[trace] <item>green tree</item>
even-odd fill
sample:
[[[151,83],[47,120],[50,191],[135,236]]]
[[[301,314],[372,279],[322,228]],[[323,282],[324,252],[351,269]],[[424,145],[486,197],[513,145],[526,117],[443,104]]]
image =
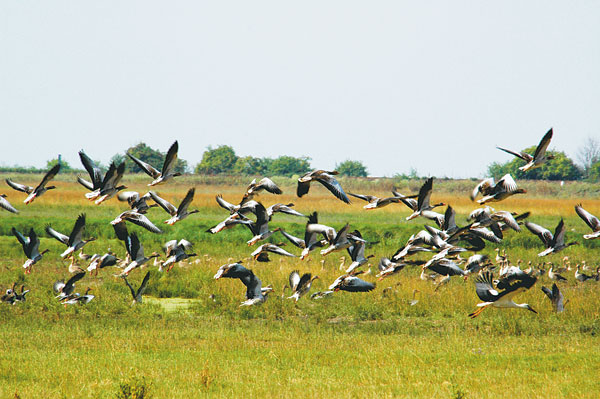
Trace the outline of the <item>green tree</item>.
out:
[[[247,156],[245,157],[239,157],[233,167],[233,173],[237,174],[246,175],[261,175],[268,174],[269,167],[273,160],[269,158],[255,158],[251,156]]]
[[[588,168],[588,179],[593,182],[597,182],[600,181],[600,161],[595,163]]]
[[[311,170],[310,163],[310,157],[302,157],[298,158],[290,156],[281,156],[271,161],[267,171],[269,175],[274,176],[285,176],[290,177],[294,175],[301,175],[306,173]]]
[[[339,173],[341,175],[356,177],[367,177],[368,173],[367,169],[361,161],[346,160],[339,164],[337,164],[335,168]]]
[[[223,145],[213,149],[210,145],[203,154],[201,162],[195,167],[195,173],[214,174],[219,174],[223,173],[230,174],[234,173],[234,167],[238,159],[237,155],[231,146]]]
[[[150,147],[146,143],[141,142],[136,145],[129,148],[126,152],[143,161],[151,165],[161,171],[165,158],[166,154]],[[175,167],[175,171],[181,173],[187,172],[188,166],[185,160],[178,158]],[[138,173],[143,172],[133,161],[129,160],[126,164],[126,172]],[[117,165],[129,157],[124,156],[120,159],[120,154],[116,154],[110,161],[116,161]]]
[[[516,157],[510,161],[504,164],[498,163],[492,163],[488,168],[488,175],[497,179],[508,173],[509,173],[516,179],[547,180],[578,180],[582,178],[582,172],[564,152],[554,151],[548,151],[548,153],[553,155],[554,159],[548,161],[542,166],[538,168],[524,172],[517,169],[524,165],[524,161]],[[536,146],[527,148],[522,151],[530,154],[534,154]]]
[[[64,173],[65,172],[70,172],[74,171],[74,170],[66,160],[62,159],[61,160],[61,166],[60,171]],[[46,164],[46,170],[48,170],[53,167],[58,163],[58,158],[53,158],[55,159],[48,160]]]

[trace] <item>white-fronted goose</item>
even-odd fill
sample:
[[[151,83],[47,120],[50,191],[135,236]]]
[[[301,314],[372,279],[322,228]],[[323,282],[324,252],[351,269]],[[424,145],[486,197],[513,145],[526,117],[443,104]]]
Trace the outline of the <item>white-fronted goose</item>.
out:
[[[81,214],[77,219],[69,236],[67,236],[51,228],[51,226],[46,226],[45,230],[49,235],[67,246],[67,248],[61,255],[62,259],[72,255],[76,251],[84,247],[88,243],[97,239],[92,237],[92,238],[85,240],[82,239],[83,235],[83,230],[85,227],[86,219],[85,214]]]
[[[189,211],[188,212],[188,208],[192,201],[195,193],[195,188],[190,188],[186,195],[177,208],[169,202],[158,196],[155,192],[151,191],[149,192],[153,200],[171,216],[171,218],[163,222],[170,225],[176,224],[175,223],[184,219],[188,216],[195,213],[200,212],[197,209]]]
[[[351,203],[339,182],[333,177],[339,173],[336,171],[315,170],[308,173],[298,179],[297,196],[301,197],[309,192],[311,182],[316,181],[320,183],[339,199],[346,203]]]
[[[311,273],[306,273],[301,276],[297,270],[290,273],[289,278],[290,289],[291,289],[293,293],[288,299],[295,299],[296,302],[303,296],[309,292],[313,281],[319,278],[318,276],[312,276]]]
[[[491,202],[496,202],[501,201],[515,194],[522,194],[528,192],[524,189],[518,188],[516,183],[510,174],[505,174],[495,185],[493,178],[487,179],[483,181],[475,188],[471,194],[471,199],[474,201],[478,193],[482,193],[484,197],[476,202],[482,205]]]
[[[31,273],[31,270],[34,264],[41,260],[43,255],[50,251],[47,249],[39,253],[39,247],[40,241],[32,227],[30,228],[29,235],[27,238],[13,227],[11,230],[12,234],[16,237],[22,246],[25,254],[28,259],[23,265],[26,274]]]
[[[527,153],[523,152],[517,152],[503,148],[497,147],[499,149],[517,157],[525,161],[526,165],[519,167],[519,170],[526,171],[537,168],[543,165],[546,161],[554,158],[553,154],[546,154],[547,149],[552,138],[553,132],[552,127],[543,137],[537,147],[533,156]]]
[[[24,192],[30,195],[24,200],[24,204],[29,204],[36,198],[41,196],[48,190],[57,188],[54,186],[46,186],[48,182],[54,178],[60,171],[60,163],[58,163],[50,169],[45,175],[41,182],[34,188],[30,186],[25,185],[13,182],[11,179],[6,179],[6,183],[12,188],[18,191]]]
[[[143,171],[154,179],[148,186],[152,186],[161,184],[173,178],[181,175],[181,173],[174,171],[177,161],[178,143],[176,140],[169,149],[162,167],[162,171],[159,171],[149,164],[139,159],[128,153],[127,154]]]
[[[600,220],[595,216],[588,212],[583,208],[581,204],[575,205],[575,210],[578,216],[592,229],[593,233],[589,234],[586,234],[582,237],[585,239],[593,239],[600,238]]]

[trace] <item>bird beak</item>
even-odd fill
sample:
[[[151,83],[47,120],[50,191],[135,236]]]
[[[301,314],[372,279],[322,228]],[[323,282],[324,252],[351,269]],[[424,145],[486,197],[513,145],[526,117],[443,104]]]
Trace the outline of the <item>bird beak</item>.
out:
[[[530,307],[526,308],[536,314],[539,313],[533,309],[533,308]]]

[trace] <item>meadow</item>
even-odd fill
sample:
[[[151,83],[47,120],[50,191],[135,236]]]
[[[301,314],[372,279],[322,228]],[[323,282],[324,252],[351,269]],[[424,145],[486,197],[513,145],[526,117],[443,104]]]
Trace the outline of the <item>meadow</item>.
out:
[[[438,290],[429,282],[419,280],[420,268],[406,268],[397,275],[379,282],[372,293],[339,292],[321,300],[301,299],[298,303],[282,298],[282,287],[292,269],[319,275],[311,291],[324,290],[340,275],[340,252],[323,258],[315,251],[308,260],[273,257],[270,263],[257,263],[249,259],[248,230],[242,227],[212,235],[205,231],[228,215],[213,199],[220,192],[228,202],[238,202],[250,178],[185,177],[155,190],[176,205],[191,185],[197,187],[193,207],[201,211],[172,227],[161,224],[168,216],[162,209],[152,209],[147,216],[165,231],[158,236],[131,225],[128,229],[138,233],[148,255],[170,239],[187,238],[200,256],[163,274],[151,264],[130,274],[130,281],[137,287],[148,269],[152,273],[145,303],[132,306],[128,289],[113,268],[102,269],[97,277],[88,275],[76,285],[80,293],[89,286],[96,297],[89,305],[64,307],[53,298],[52,282],[68,278],[68,262],[58,257],[65,247],[44,233],[47,224],[68,235],[78,214],[87,214],[86,236],[99,238],[85,247],[85,253],[104,253],[108,247],[124,258],[125,251],[108,222],[128,207],[114,198],[98,207],[86,200],[73,175],[58,175],[57,188],[25,207],[24,196],[7,188],[2,191],[21,214],[0,213],[0,288],[5,290],[15,281],[31,290],[25,303],[0,306],[0,397],[114,398],[119,397],[181,398],[186,397],[389,397],[484,398],[507,397],[532,398],[597,398],[600,394],[600,344],[600,287],[597,282],[577,283],[571,271],[561,289],[568,302],[565,312],[557,315],[539,288],[552,285],[547,276],[541,277],[533,288],[516,299],[528,303],[539,312],[489,309],[472,321],[467,316],[479,301],[472,281],[455,278]],[[546,260],[561,265],[565,254],[573,266],[584,260],[593,267],[599,266],[600,243],[581,238],[589,230],[572,209],[580,201],[589,212],[600,216],[600,191],[597,185],[579,183],[519,182],[529,193],[496,204],[494,208],[520,212],[531,211],[530,220],[553,230],[562,216],[567,226],[567,238],[580,244],[540,261],[541,241],[528,231],[510,232],[498,247],[506,250],[513,264],[519,259],[536,264]],[[321,187],[313,187],[307,196],[296,199],[293,179],[275,179],[285,192],[280,196],[261,194],[259,198],[265,205],[293,202],[305,214],[317,210],[320,222],[340,229],[347,221],[372,243],[365,252],[372,255],[372,274],[363,278],[374,282],[379,257],[390,256],[421,228],[426,220],[405,221],[409,209],[402,204],[365,212],[358,198],[350,205],[342,204]],[[261,306],[239,308],[246,289],[238,280],[212,278],[220,265],[241,259],[265,284],[272,284],[275,290]],[[435,181],[432,200],[449,203],[458,211],[457,224],[466,224],[466,215],[477,206],[467,198],[476,181]],[[342,179],[346,191],[387,196],[393,185],[404,194],[418,191],[421,181],[386,179]],[[51,249],[28,276],[23,273],[25,257],[10,230],[13,226],[22,231],[33,227],[41,238],[40,249]],[[305,219],[275,214],[271,225],[302,237]],[[123,180],[129,189],[145,192],[147,179],[130,175]],[[39,175],[11,175],[15,180],[34,184]],[[414,289],[421,290],[418,304],[408,305]],[[496,246],[489,244],[482,252],[494,258]],[[295,254],[300,252],[289,244],[285,247]],[[271,242],[285,241],[276,234]]]

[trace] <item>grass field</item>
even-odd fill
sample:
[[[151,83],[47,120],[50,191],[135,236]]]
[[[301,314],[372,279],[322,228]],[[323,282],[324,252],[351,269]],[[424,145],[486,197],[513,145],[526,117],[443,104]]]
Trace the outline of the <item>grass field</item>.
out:
[[[600,394],[599,371],[600,296],[598,283],[576,283],[571,272],[561,288],[569,302],[564,313],[556,315],[539,288],[551,285],[546,275],[516,300],[529,303],[539,314],[524,311],[489,309],[473,321],[467,317],[478,301],[471,280],[454,279],[435,292],[433,284],[419,280],[420,269],[404,269],[400,274],[380,282],[374,292],[361,294],[339,293],[319,301],[302,298],[297,304],[280,298],[288,273],[295,269],[320,275],[312,290],[324,290],[339,274],[340,252],[327,256],[323,265],[317,252],[307,261],[276,257],[266,265],[247,260],[252,249],[244,245],[251,233],[242,228],[211,235],[204,231],[227,216],[213,199],[218,192],[231,202],[238,201],[247,181],[222,181],[185,178],[156,190],[177,204],[191,185],[197,186],[193,207],[200,212],[156,235],[134,227],[149,254],[167,240],[184,237],[193,242],[199,259],[160,274],[153,265],[147,300],[141,305],[132,306],[128,290],[113,268],[101,269],[99,276],[86,276],[77,286],[80,292],[91,286],[97,298],[86,306],[64,307],[53,298],[52,282],[68,277],[67,262],[58,258],[65,247],[42,232],[46,224],[68,234],[79,212],[87,215],[86,235],[99,238],[84,248],[87,253],[104,252],[108,246],[123,257],[125,251],[108,222],[127,207],[114,199],[98,207],[83,198],[84,189],[62,175],[57,188],[25,207],[19,192],[4,190],[21,214],[0,213],[0,288],[7,289],[14,280],[32,290],[24,303],[0,306],[0,362],[0,397],[112,398],[125,396],[129,389],[146,388],[146,397],[163,398],[202,397],[407,397],[490,398],[494,397],[545,398],[597,398]],[[374,244],[365,251],[373,256],[373,274],[364,278],[375,282],[376,264],[381,256],[390,256],[412,234],[423,228],[424,220],[404,221],[409,211],[402,205],[364,212],[358,199],[347,206],[316,186],[306,197],[296,199],[291,180],[281,180],[284,196],[260,195],[265,204],[294,202],[299,212],[319,211],[320,222],[339,228],[348,222]],[[588,186],[523,183],[529,194],[497,204],[496,209],[533,212],[529,219],[552,230],[563,216],[568,229],[567,239],[581,243],[545,260],[560,264],[566,254],[573,265],[583,260],[595,267],[599,264],[600,243],[585,241],[580,236],[589,230],[572,209],[579,201],[593,214],[600,215],[599,189]],[[238,280],[213,280],[213,275],[221,264],[241,260],[275,291],[261,307],[239,308],[245,289]],[[465,224],[466,214],[476,207],[467,197],[475,182],[434,182],[433,200],[450,203],[458,211],[457,224]],[[41,237],[41,248],[51,250],[28,276],[20,268],[25,259],[17,240],[9,233],[12,226],[22,230],[34,227]],[[499,248],[506,248],[513,264],[518,259],[538,263],[542,245],[536,237],[526,231],[509,233]],[[419,189],[420,182],[368,181],[344,181],[347,191],[385,195],[394,184],[405,194]],[[305,220],[277,214],[271,223],[301,237]],[[131,189],[144,191],[146,180],[135,177],[124,182]],[[158,225],[168,217],[161,209],[152,209],[148,217]],[[146,271],[134,270],[129,279],[136,287]],[[414,288],[422,291],[418,305],[409,306]],[[495,246],[489,246],[483,252],[493,256]],[[37,176],[22,176],[34,183]],[[392,287],[385,296],[382,289]]]

